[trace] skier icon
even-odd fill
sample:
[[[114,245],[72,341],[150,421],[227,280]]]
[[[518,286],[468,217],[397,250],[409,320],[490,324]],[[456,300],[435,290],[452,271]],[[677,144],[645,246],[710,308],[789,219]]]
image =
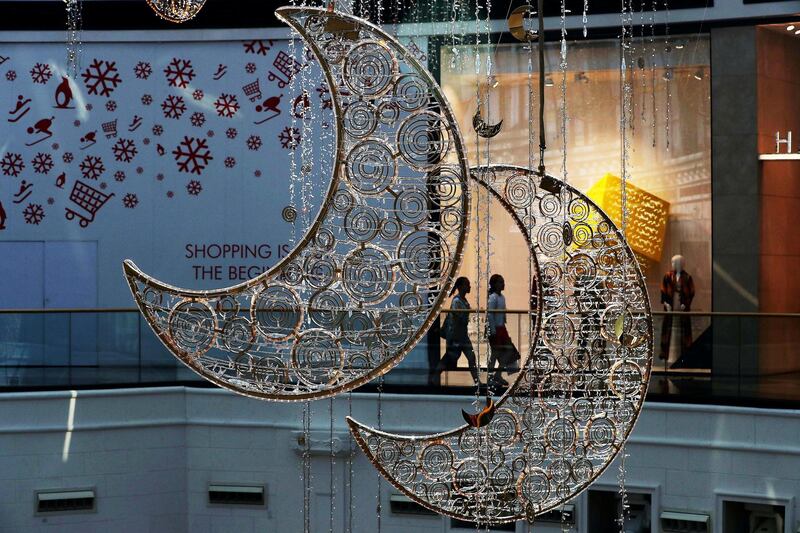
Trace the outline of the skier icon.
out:
[[[83,150],[91,146],[96,143],[96,130],[89,132],[79,139],[80,143],[84,143],[86,144],[79,149]]]
[[[255,110],[259,113],[271,113],[267,117],[259,121],[255,121],[254,124],[259,125],[278,116],[281,112],[278,106],[283,95],[281,93],[280,95],[267,98],[263,103],[256,106]]]
[[[53,136],[51,129],[55,117],[50,117],[48,118],[41,119],[32,126],[27,128],[27,133],[30,135],[44,134],[45,136],[31,143],[26,143],[26,146],[33,146]]]

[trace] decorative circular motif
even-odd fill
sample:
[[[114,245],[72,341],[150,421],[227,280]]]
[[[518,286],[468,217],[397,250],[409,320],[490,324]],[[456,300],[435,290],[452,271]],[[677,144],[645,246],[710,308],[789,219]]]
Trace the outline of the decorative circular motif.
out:
[[[394,203],[394,207],[396,214],[398,220],[408,226],[416,226],[427,220],[430,216],[430,212],[428,204],[428,193],[417,187],[404,189],[396,198]]]
[[[381,221],[378,214],[375,209],[365,206],[354,206],[347,214],[345,218],[345,230],[348,237],[354,241],[361,243],[365,243],[374,239],[379,230]]]
[[[409,166],[419,171],[430,171],[440,164],[449,148],[449,134],[443,123],[440,115],[425,110],[409,116],[401,125],[397,134],[397,145],[400,155]]]
[[[171,312],[168,319],[168,331],[175,345],[180,351],[193,357],[197,357],[203,354],[211,348],[215,339],[214,335],[216,320],[212,310],[205,302],[189,301],[182,301]]]
[[[353,47],[347,54],[343,70],[343,76],[344,82],[353,93],[369,97],[377,97],[389,90],[397,73],[397,65],[391,50],[384,44],[373,41],[367,41]]]
[[[357,138],[363,138],[369,136],[375,128],[377,124],[377,112],[374,106],[367,102],[361,101],[357,101],[350,104],[344,114],[343,125],[346,132],[350,135]]]
[[[418,75],[408,74],[399,77],[395,83],[393,93],[397,106],[404,111],[409,112],[416,111],[422,108],[429,102],[430,96],[430,92],[428,86]]]
[[[240,317],[230,319],[225,322],[222,329],[221,342],[228,351],[236,353],[244,353],[250,348],[255,340],[256,334],[253,325],[249,320]]]
[[[361,249],[357,249],[345,259],[342,271],[343,288],[354,300],[365,303],[375,303],[383,300],[391,293],[394,283],[394,273],[389,256],[386,252],[381,249],[373,247],[368,247]]]
[[[422,450],[420,460],[423,472],[429,479],[436,480],[449,473],[453,466],[453,454],[451,449],[447,446],[441,443],[432,443]]]
[[[251,312],[253,321],[261,334],[273,341],[285,339],[294,334],[301,322],[303,314],[297,294],[289,288],[281,285],[273,285],[264,288],[254,295]]]
[[[529,176],[525,174],[517,174],[512,176],[506,181],[505,190],[505,198],[512,207],[520,209],[527,208],[533,200],[535,193],[535,188]]]
[[[440,283],[442,274],[449,269],[448,261],[449,255],[445,248],[446,242],[439,234],[429,231],[417,231],[408,235],[400,242],[397,255],[400,259],[400,271],[409,282],[421,286],[431,286]]]
[[[349,184],[361,194],[374,195],[381,193],[390,185],[395,178],[397,170],[392,152],[386,144],[375,140],[367,140],[355,146],[348,155],[345,163],[346,167],[346,176]]]
[[[341,347],[335,336],[327,330],[314,329],[306,331],[298,338],[293,347],[292,354],[292,368],[299,379],[310,386],[316,386],[329,384],[339,379],[344,361]]]
[[[284,207],[281,213],[283,220],[290,223],[296,222],[297,212],[294,206],[289,205],[289,206]]]

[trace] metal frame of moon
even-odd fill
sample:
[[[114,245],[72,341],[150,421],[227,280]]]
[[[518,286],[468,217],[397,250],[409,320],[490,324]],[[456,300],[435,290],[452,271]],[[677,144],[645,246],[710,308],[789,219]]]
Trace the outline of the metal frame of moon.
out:
[[[495,404],[490,422],[478,428],[468,425],[423,436],[392,435],[347,418],[356,443],[385,478],[419,504],[445,515],[486,525],[528,519],[559,506],[587,488],[615,458],[638,419],[649,379],[653,352],[652,320],[646,289],[636,258],[612,220],[583,193],[540,170],[502,165],[469,168],[459,128],[445,96],[428,71],[393,37],[361,18],[319,8],[286,6],[275,13],[298,33],[321,66],[331,92],[336,129],[336,149],[330,183],[314,221],[292,252],[267,272],[244,283],[208,292],[176,288],[144,274],[129,260],[123,268],[137,305],[156,334],[176,357],[207,380],[244,395],[274,401],[296,401],[329,397],[352,389],[390,371],[422,339],[438,316],[458,272],[469,225],[471,197],[479,193],[505,210],[520,229],[529,250],[519,260],[531,263],[530,348],[513,383]],[[477,114],[478,126],[488,127]]]

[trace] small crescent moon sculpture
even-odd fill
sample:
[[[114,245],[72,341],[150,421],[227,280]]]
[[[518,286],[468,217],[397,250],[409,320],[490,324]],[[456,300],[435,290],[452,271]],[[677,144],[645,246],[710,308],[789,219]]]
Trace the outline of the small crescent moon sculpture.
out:
[[[488,125],[483,119],[479,108],[478,108],[472,119],[473,130],[482,138],[491,138],[497,135],[501,131],[503,120],[493,125]]]
[[[537,279],[532,281],[531,348],[519,376],[497,403],[491,423],[479,429],[470,424],[435,435],[402,436],[374,430],[348,417],[351,432],[366,456],[388,481],[418,503],[440,514],[484,524],[496,524],[535,517],[579,495],[611,463],[633,428],[642,407],[652,364],[653,342],[652,321],[646,287],[634,255],[616,226],[587,196],[555,178],[540,179],[535,171],[507,165],[477,168],[472,179],[488,189],[513,218],[527,240]],[[572,225],[572,239],[568,245],[563,239],[563,221]]]
[[[151,328],[177,358],[206,379],[241,394],[264,399],[294,401],[328,397],[354,388],[392,369],[418,342],[433,323],[458,271],[469,216],[468,167],[458,124],[439,86],[408,50],[380,28],[358,18],[323,9],[307,7],[283,7],[275,14],[299,33],[319,61],[330,89],[337,131],[333,173],[319,213],[296,248],[269,271],[242,284],[211,291],[180,289],[147,276],[130,261],[124,263],[124,272],[136,302]]]
[[[515,9],[508,18],[508,22],[509,32],[519,41],[528,43],[537,39],[538,35],[538,31],[530,30],[525,28],[525,18],[528,16],[532,16],[536,15],[535,9],[530,5],[522,5]]]

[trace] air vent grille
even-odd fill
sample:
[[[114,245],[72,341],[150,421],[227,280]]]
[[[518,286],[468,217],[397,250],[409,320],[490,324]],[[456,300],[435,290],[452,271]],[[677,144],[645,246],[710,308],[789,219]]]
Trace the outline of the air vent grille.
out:
[[[436,513],[428,509],[404,495],[398,494],[392,494],[390,497],[390,509],[393,514],[419,515],[434,516],[438,516]]]
[[[82,490],[44,491],[36,493],[36,507],[37,513],[57,513],[80,512],[93,511],[95,508],[95,494],[93,490]]]
[[[265,492],[263,486],[252,486],[211,484],[208,490],[209,503],[217,505],[244,505],[261,506],[265,505]]]
[[[678,512],[674,511],[665,511],[660,514],[662,532],[667,533],[707,533],[709,529],[710,516],[702,514]]]

